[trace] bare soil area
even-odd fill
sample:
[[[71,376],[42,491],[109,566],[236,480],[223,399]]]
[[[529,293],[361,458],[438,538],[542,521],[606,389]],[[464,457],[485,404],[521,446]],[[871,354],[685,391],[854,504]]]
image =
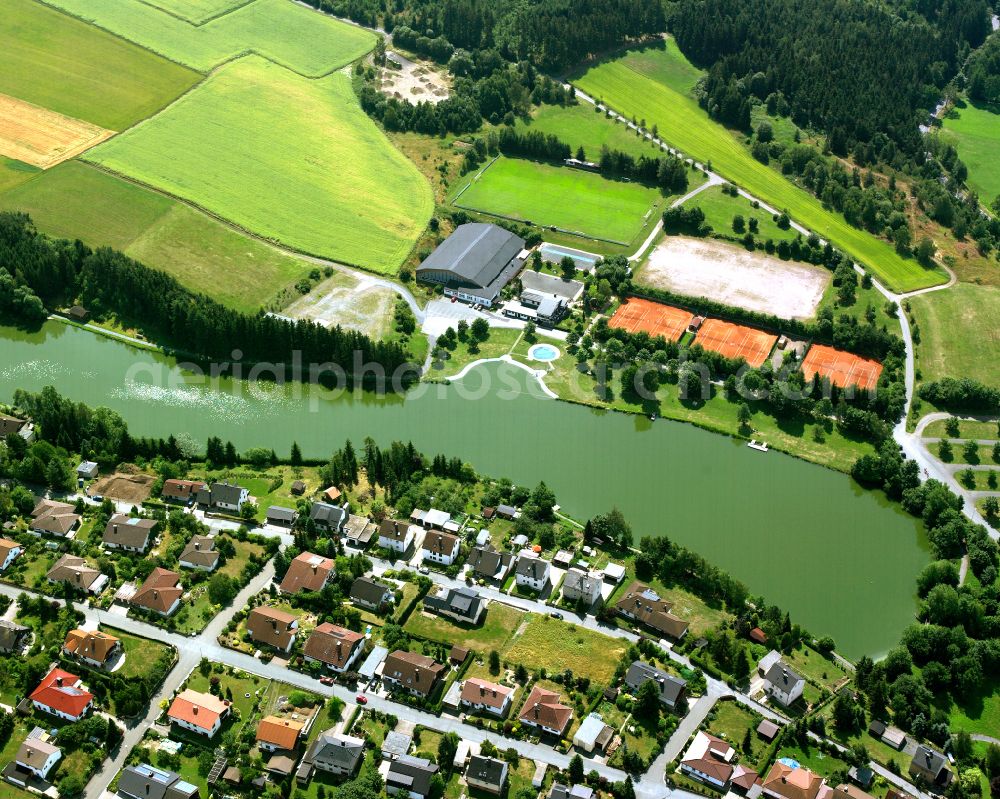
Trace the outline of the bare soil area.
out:
[[[77,155],[114,135],[114,131],[104,129],[90,123],[63,115],[4,94],[0,94],[0,155],[45,169]]]
[[[450,90],[448,79],[445,73],[426,64],[412,61],[397,54],[391,54],[390,58],[400,64],[399,68],[385,66],[381,69],[379,78],[381,91],[388,96],[414,103],[422,101],[437,103],[447,98]]]
[[[391,330],[396,293],[365,278],[357,278],[341,273],[336,274],[319,284],[309,293],[297,299],[283,310],[280,314],[292,318],[310,319],[326,326],[339,325],[346,329],[357,330],[379,339]]]
[[[140,504],[149,498],[155,477],[145,474],[131,474],[118,473],[98,479],[89,490],[91,496],[98,495],[124,502],[135,504]]]
[[[832,277],[829,271],[821,267],[778,259],[759,252],[752,252],[716,240],[681,237],[668,237],[656,247],[638,273],[636,282],[694,297],[702,297],[749,310],[773,314],[784,318],[807,319],[815,315],[824,292]]]

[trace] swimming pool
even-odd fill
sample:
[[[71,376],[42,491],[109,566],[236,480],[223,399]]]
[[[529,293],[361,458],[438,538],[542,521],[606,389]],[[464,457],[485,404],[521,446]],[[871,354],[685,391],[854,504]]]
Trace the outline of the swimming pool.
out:
[[[592,271],[600,257],[599,255],[576,249],[561,246],[549,243],[544,243],[539,246],[539,251],[544,260],[550,263],[558,263],[563,257],[567,256],[573,259],[578,269],[582,271]]]
[[[529,349],[528,356],[533,360],[543,362],[549,362],[558,358],[560,354],[557,348],[549,344],[536,344]]]

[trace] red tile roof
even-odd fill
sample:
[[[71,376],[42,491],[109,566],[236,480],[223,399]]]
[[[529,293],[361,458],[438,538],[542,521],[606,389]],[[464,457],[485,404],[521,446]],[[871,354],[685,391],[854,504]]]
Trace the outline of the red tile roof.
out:
[[[519,717],[522,722],[527,722],[562,732],[572,716],[572,709],[561,703],[561,697],[556,693],[542,688],[536,684],[525,702]]]
[[[80,678],[58,668],[53,668],[28,698],[67,715],[75,717],[81,716],[87,706],[94,698],[93,694],[79,687]]]
[[[323,557],[309,552],[303,552],[292,561],[280,585],[280,589],[283,593],[294,594],[304,590],[313,592],[320,591],[324,586],[330,574],[335,568],[335,563],[332,559]]]
[[[210,694],[197,692],[190,689],[186,689],[175,697],[168,711],[168,718],[189,723],[207,730],[211,730],[219,719],[228,711],[230,704]]]

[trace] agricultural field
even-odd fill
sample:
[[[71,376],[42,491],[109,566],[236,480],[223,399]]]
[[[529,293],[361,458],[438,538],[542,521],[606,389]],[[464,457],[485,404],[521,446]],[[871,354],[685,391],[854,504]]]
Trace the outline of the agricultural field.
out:
[[[357,59],[375,47],[375,35],[357,26],[350,25],[286,0],[253,0],[199,27],[139,0],[53,0],[52,5],[188,67],[207,72],[227,61],[248,52],[257,54],[307,77],[324,76]],[[199,0],[198,7],[205,8],[234,5],[223,0]],[[169,5],[174,11],[180,4],[175,0],[165,3],[160,0],[161,5]]]
[[[624,244],[636,237],[650,220],[662,213],[665,200],[658,190],[635,183],[608,180],[594,173],[532,161],[501,157],[479,173],[473,173],[451,202],[459,207],[567,230]]]
[[[38,173],[39,169],[23,162],[0,155],[0,196],[4,192],[31,179],[34,175]]]
[[[916,296],[908,300],[919,329],[919,342],[916,347],[916,365],[924,382],[946,377],[969,377],[993,385],[1000,383],[996,366],[1000,359],[1000,288],[959,283],[947,290]]]
[[[61,114],[119,132],[156,112],[201,79],[197,73],[99,29],[32,0],[7,0],[4,5],[4,23],[0,28],[0,92]]]
[[[316,268],[301,258],[285,254],[169,197],[137,185],[78,161],[69,161],[42,173],[24,172],[27,182],[0,194],[0,210],[23,210],[30,215],[38,229],[53,236],[86,241],[90,246],[111,246],[151,267],[169,273],[193,291],[211,294],[216,300],[239,310],[254,312]],[[237,276],[241,279],[219,281],[219,274]]]
[[[79,154],[112,136],[114,132],[81,120],[75,119],[7,95],[0,93],[0,154],[38,168],[48,168]]]
[[[158,8],[169,14],[182,18],[194,24],[199,25],[212,18],[228,12],[245,4],[251,0],[144,0],[147,4]]]
[[[429,219],[433,206],[430,189],[417,170],[398,152],[360,108],[346,75],[336,74],[318,81],[304,79],[259,57],[248,57],[226,65],[163,113],[92,150],[86,159],[189,201],[249,231],[307,253],[329,257],[383,273],[393,273],[404,260]],[[240,137],[219,136],[219,130],[241,130]]]
[[[1000,110],[964,102],[950,111],[944,119],[942,137],[956,145],[960,157],[968,168],[967,183],[979,196],[983,204],[989,206],[996,197],[1000,196]]]
[[[610,639],[606,636],[548,616],[532,615],[523,633],[515,638],[502,654],[503,659],[513,664],[522,664],[530,670],[543,668],[551,674],[570,669],[575,674],[586,674],[597,684],[606,684],[610,681],[627,646],[627,641],[620,639]]]
[[[671,38],[664,47],[630,51],[587,70],[573,81],[576,86],[626,116],[644,119],[648,127],[657,124],[661,138],[675,146],[686,155],[711,164],[712,168],[776,208],[786,209],[794,220],[825,237],[870,268],[888,285],[899,292],[945,282],[947,278],[942,269],[927,270],[914,260],[906,260],[897,255],[891,245],[849,225],[842,217],[824,209],[820,201],[791,183],[778,172],[754,159],[740,141],[710,119],[689,93],[700,75],[683,56]]]

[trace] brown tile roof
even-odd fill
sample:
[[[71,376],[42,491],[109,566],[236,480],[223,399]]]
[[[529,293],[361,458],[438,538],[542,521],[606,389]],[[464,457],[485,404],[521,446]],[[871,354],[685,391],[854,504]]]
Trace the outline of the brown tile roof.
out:
[[[763,790],[768,793],[789,799],[817,799],[825,780],[821,776],[805,768],[792,768],[779,761],[774,764],[763,781]]]
[[[458,540],[457,536],[444,532],[429,531],[426,534],[421,548],[437,555],[451,555]]]
[[[543,688],[536,684],[525,702],[518,718],[523,722],[532,723],[562,732],[565,728],[572,716],[572,709],[561,703],[561,697],[556,693]]]
[[[215,540],[212,536],[194,535],[188,542],[180,556],[179,561],[185,563],[214,568],[219,559],[220,553],[215,548]]]
[[[100,571],[87,565],[83,558],[67,554],[62,556],[47,573],[47,579],[54,582],[68,582],[77,587],[88,589],[101,575]]]
[[[0,437],[4,437],[8,435],[17,433],[26,422],[24,420],[5,414],[0,414]]]
[[[320,591],[335,568],[334,560],[307,552],[303,552],[292,561],[280,585],[280,589],[283,593],[294,594],[303,591]]]
[[[256,735],[256,741],[270,744],[283,749],[291,750],[295,748],[298,738],[304,727],[302,722],[271,716],[267,716],[259,722]]]
[[[86,658],[104,664],[110,654],[119,643],[119,639],[102,631],[90,631],[79,629],[74,629],[69,632],[63,645],[63,651],[68,654]]]
[[[717,780],[724,783],[729,781],[734,769],[730,764],[712,757],[701,757],[697,758],[683,759],[682,764]]]
[[[180,575],[170,570],[156,566],[131,599],[131,603],[160,613],[166,613],[183,594],[183,589],[180,585]]]
[[[0,538],[0,563],[4,562],[11,551],[16,548],[22,548],[18,542],[5,538]]]
[[[635,581],[615,605],[619,613],[633,618],[653,629],[674,638],[680,638],[687,630],[689,623],[671,614],[672,603],[659,598],[657,593],[645,585]]]
[[[114,514],[106,526],[102,539],[104,543],[144,550],[148,544],[150,536],[156,529],[158,522],[153,519],[132,518],[126,514]]]
[[[408,529],[410,525],[408,521],[385,519],[380,523],[379,533],[380,537],[384,537],[402,542],[406,539]]]
[[[401,650],[396,650],[386,658],[383,668],[383,676],[396,681],[407,687],[426,695],[432,692],[434,686],[446,667],[429,657],[415,653]]]
[[[208,485],[202,481],[198,481],[174,479],[169,479],[164,482],[161,493],[161,497],[186,501],[196,496],[199,490],[206,489]]]
[[[36,505],[31,514],[33,520],[29,526],[33,530],[49,533],[60,536],[65,536],[80,522],[81,517],[74,513],[75,505],[45,499],[41,499]]]
[[[342,670],[357,646],[364,640],[364,635],[329,623],[323,623],[315,628],[306,641],[303,650],[305,655]]]
[[[477,705],[482,705],[498,709],[502,708],[506,699],[513,693],[513,689],[477,678],[468,678],[463,685],[461,692],[461,701]]]
[[[297,621],[297,617],[289,613],[268,606],[261,606],[253,609],[247,619],[247,629],[254,641],[267,644],[283,650],[287,648],[297,631],[293,624]]]
[[[187,722],[206,730],[211,730],[220,717],[226,714],[230,707],[230,703],[211,694],[198,692],[187,689],[175,697],[168,711],[168,718]]]
[[[731,780],[732,784],[744,789],[749,790],[753,785],[759,781],[759,777],[758,772],[747,768],[741,765],[737,765],[734,770]]]

